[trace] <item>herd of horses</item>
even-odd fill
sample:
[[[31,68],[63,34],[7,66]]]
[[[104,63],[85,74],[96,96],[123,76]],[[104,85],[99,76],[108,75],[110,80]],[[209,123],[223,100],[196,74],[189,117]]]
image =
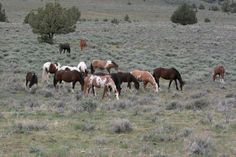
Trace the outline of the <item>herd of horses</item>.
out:
[[[160,88],[159,79],[162,78],[168,80],[170,80],[169,84],[168,89],[170,88],[172,82],[175,81],[176,89],[179,90],[178,83],[179,81],[180,90],[182,90],[185,83],[182,78],[178,70],[174,68],[164,68],[160,67],[153,70],[153,75],[149,71],[141,70],[137,69],[129,72],[123,72],[119,71],[119,65],[113,61],[109,60],[93,60],[90,65],[90,73],[85,62],[81,62],[76,66],[62,66],[58,63],[47,62],[43,64],[42,71],[42,83],[47,82],[48,84],[49,75],[52,74],[54,75],[53,79],[53,83],[54,87],[58,90],[57,83],[63,83],[65,82],[72,83],[72,91],[74,92],[75,85],[78,81],[81,86],[81,91],[83,92],[84,96],[88,96],[90,90],[92,89],[93,94],[96,95],[95,88],[104,88],[103,93],[102,99],[106,96],[112,92],[113,92],[118,100],[121,93],[121,83],[127,83],[127,87],[131,88],[133,82],[135,89],[139,90],[140,84],[142,81],[145,89],[148,83],[152,86],[154,91],[157,92]],[[26,86],[28,86],[28,81],[30,90],[34,84],[38,84],[38,78],[35,72],[28,72],[26,76]],[[217,75],[219,75],[221,83],[224,83],[224,78],[225,70],[222,65],[218,65],[214,68],[213,77],[213,81],[215,81]],[[117,71],[114,73],[110,73],[112,68]],[[109,73],[101,72],[101,70],[106,70]],[[100,68],[100,72],[95,71]]]

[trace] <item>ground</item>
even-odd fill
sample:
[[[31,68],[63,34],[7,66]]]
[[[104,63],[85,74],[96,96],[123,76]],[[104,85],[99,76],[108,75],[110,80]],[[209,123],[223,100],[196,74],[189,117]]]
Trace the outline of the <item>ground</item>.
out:
[[[186,26],[177,25],[170,22],[170,17],[177,5],[168,3],[164,0],[129,1],[99,0],[58,1],[66,7],[78,6],[81,11],[83,20],[78,22],[76,32],[64,35],[56,35],[54,45],[37,42],[37,35],[32,33],[30,26],[22,23],[28,11],[44,5],[48,1],[8,0],[1,0],[9,19],[9,23],[0,23],[0,152],[0,156],[152,156],[236,156],[236,96],[235,92],[236,86],[236,33],[236,14],[225,14],[219,11],[217,12],[202,10],[197,13],[198,23],[194,25]],[[81,61],[86,61],[88,68],[93,59],[106,59],[113,60],[118,63],[121,71],[130,71],[136,69],[147,70],[151,72],[157,67],[174,67],[179,70],[186,84],[182,91],[177,91],[173,83],[168,91],[168,81],[160,79],[161,90],[156,94],[150,86],[145,90],[141,84],[141,89],[137,91],[134,89],[128,90],[124,83],[119,102],[113,95],[101,101],[102,89],[98,90],[98,96],[94,97],[90,95],[87,99],[83,97],[79,83],[76,84],[75,93],[70,92],[70,83],[56,91],[52,85],[52,74],[48,85],[41,83],[42,66],[46,61],[59,62],[63,65],[76,65]],[[218,79],[213,83],[212,78],[212,70],[216,64],[223,64],[226,70],[225,84],[220,84]],[[39,85],[31,90],[25,89],[25,77],[27,71],[35,71],[39,78]],[[58,43],[70,42],[72,50],[71,54],[59,54]],[[79,48],[79,38],[86,38],[88,46],[81,52]],[[120,19],[119,24],[110,23],[113,18]],[[125,22],[124,18],[127,13],[132,22]],[[211,22],[205,23],[204,18],[209,18]],[[210,4],[202,3],[206,6]]]

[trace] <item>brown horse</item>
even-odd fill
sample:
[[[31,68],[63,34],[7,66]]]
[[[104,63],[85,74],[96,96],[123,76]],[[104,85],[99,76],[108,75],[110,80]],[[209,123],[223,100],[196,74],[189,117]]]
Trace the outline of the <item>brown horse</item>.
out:
[[[60,65],[61,64],[57,63],[46,62],[45,64],[44,62],[42,76],[42,80],[43,82],[48,81],[49,75],[50,74],[55,74],[60,67]]]
[[[80,47],[82,52],[83,48],[87,47],[87,44],[85,39],[80,39]]]
[[[105,61],[107,60],[93,60],[91,64],[91,73],[93,74],[97,68],[102,70],[106,69],[110,74],[110,69],[113,68],[118,71],[118,67],[120,67],[113,61],[109,60]]]
[[[156,93],[157,91],[158,93],[158,87],[156,82],[154,78],[151,74],[150,72],[146,71],[136,70],[132,70],[134,71],[130,72],[134,77],[140,81],[142,81],[144,84],[144,88],[146,88],[147,84],[150,83],[153,87]]]
[[[158,88],[160,88],[160,86],[159,81],[160,77],[167,80],[170,80],[168,89],[169,89],[173,80],[174,80],[176,85],[176,89],[179,90],[177,80],[179,81],[180,85],[180,87],[181,91],[184,84],[185,84],[179,72],[174,68],[164,68],[160,67],[153,70],[153,75],[158,85]]]
[[[215,81],[217,75],[219,75],[220,79],[220,82],[223,83],[224,83],[224,79],[225,71],[224,67],[222,65],[218,65],[214,68],[213,77],[213,81]]]
[[[74,93],[74,88],[77,81],[79,81],[81,86],[81,90],[83,91],[84,84],[84,80],[83,75],[82,73],[76,70],[60,70],[56,72],[54,76],[54,80],[53,81],[55,89],[58,82],[62,83],[62,81],[68,82],[72,82],[72,87]]]
[[[28,72],[26,76],[26,88],[28,84],[29,81],[29,87],[31,90],[31,88],[34,84],[38,85],[38,79],[37,75],[33,72]]]
[[[104,90],[102,98],[103,99],[106,93],[107,96],[107,93],[109,90],[110,87],[115,94],[118,101],[119,99],[119,93],[113,80],[110,75],[99,76],[95,75],[87,75],[89,76],[85,77],[84,82],[84,95],[87,96],[88,96],[88,93],[89,89],[95,87],[100,88],[104,87]]]

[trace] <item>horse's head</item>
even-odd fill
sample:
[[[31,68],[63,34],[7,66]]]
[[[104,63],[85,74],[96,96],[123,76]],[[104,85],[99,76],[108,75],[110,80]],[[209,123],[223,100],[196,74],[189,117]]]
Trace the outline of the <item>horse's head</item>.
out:
[[[113,65],[114,69],[118,71],[119,65],[117,64],[113,61],[111,61],[112,65]]]
[[[183,87],[186,83],[184,82],[186,81],[181,81],[180,84],[180,86],[181,92]]]

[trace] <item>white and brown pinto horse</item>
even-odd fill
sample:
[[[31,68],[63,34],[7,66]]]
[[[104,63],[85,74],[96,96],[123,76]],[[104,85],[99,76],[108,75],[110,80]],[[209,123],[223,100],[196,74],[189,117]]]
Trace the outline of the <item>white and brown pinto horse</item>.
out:
[[[134,77],[140,81],[142,81],[144,84],[144,88],[146,88],[147,84],[149,83],[153,86],[153,90],[154,88],[155,92],[158,92],[158,86],[155,80],[155,79],[150,72],[146,71],[138,70],[134,70],[130,72]]]
[[[87,96],[88,96],[88,92],[90,88],[93,88],[93,86],[97,88],[104,88],[104,90],[102,98],[103,99],[106,94],[107,96],[107,92],[109,92],[109,88],[113,89],[112,90],[113,93],[114,91],[117,100],[119,100],[119,93],[113,80],[110,75],[101,76],[93,75],[87,75],[89,76],[85,77],[84,82],[84,95]]]
[[[42,69],[43,67],[42,76],[42,82],[48,81],[49,75],[50,74],[55,74],[57,72],[61,65],[58,63],[46,62],[46,64],[45,62],[43,66]]]
[[[76,66],[78,67],[72,66],[63,66],[58,69],[61,70],[70,70],[71,71],[75,70],[82,73],[86,76],[88,74],[87,65],[86,66],[85,62],[81,61],[83,62],[81,62]]]
[[[218,65],[214,68],[213,75],[213,81],[215,81],[217,75],[219,75],[220,79],[220,83],[224,83],[224,79],[225,71],[224,67],[222,65]]]
[[[92,75],[94,73],[96,69],[100,69],[102,70],[106,69],[110,74],[110,69],[113,68],[117,71],[118,71],[118,66],[119,68],[118,63],[117,65],[114,61],[108,60],[93,60],[91,64],[91,71]]]

